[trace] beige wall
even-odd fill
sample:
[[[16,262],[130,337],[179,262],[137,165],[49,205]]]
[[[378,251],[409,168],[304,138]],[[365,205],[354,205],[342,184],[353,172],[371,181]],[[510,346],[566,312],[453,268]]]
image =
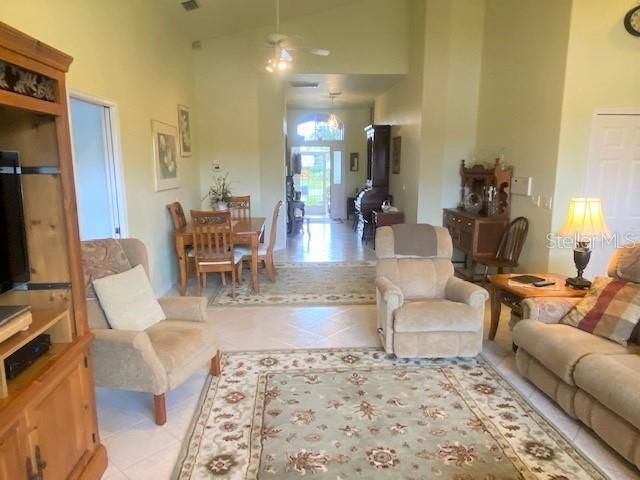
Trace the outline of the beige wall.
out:
[[[340,144],[344,151],[345,159],[344,183],[346,198],[354,195],[356,189],[364,186],[366,181],[366,136],[363,129],[372,122],[371,107],[353,108],[319,109],[309,110],[293,108],[287,110],[287,133],[289,146],[295,146],[304,145],[304,142],[296,139],[296,127],[303,115],[315,112],[335,113],[344,125],[344,141]],[[349,168],[349,157],[351,152],[359,153],[359,171],[351,172]]]
[[[177,199],[183,202],[185,210],[199,205],[198,138],[194,138],[196,155],[179,161],[180,189],[154,193],[151,128],[152,118],[177,126],[177,103],[193,106],[193,86],[190,43],[176,29],[175,23],[167,16],[159,2],[148,0],[129,1],[117,0],[98,2],[82,0],[31,0],[27,2],[0,2],[0,17],[2,21],[75,57],[68,78],[69,88],[108,99],[118,104],[120,116],[120,131],[130,235],[142,239],[149,249],[154,289],[164,293],[176,280],[176,266],[169,218],[164,205]]]
[[[557,171],[552,226],[554,232],[562,223],[570,198],[584,195],[593,111],[600,109],[631,109],[640,110],[640,38],[629,35],[622,25],[623,14],[633,5],[625,0],[574,0],[573,4],[564,89],[565,93],[561,113],[562,117],[557,164]],[[549,268],[554,271],[574,273],[571,252],[564,250],[551,250]]]
[[[552,196],[554,192],[564,81],[564,69],[566,57],[571,6],[571,0],[487,0],[476,152],[477,160],[491,162],[503,153],[506,165],[513,165],[515,176],[532,176],[535,195]],[[546,272],[548,252],[545,239],[551,227],[551,210],[534,206],[528,197],[512,196],[512,217],[525,216],[530,220],[530,231],[521,259],[522,269]],[[544,35],[539,29],[544,24]]]

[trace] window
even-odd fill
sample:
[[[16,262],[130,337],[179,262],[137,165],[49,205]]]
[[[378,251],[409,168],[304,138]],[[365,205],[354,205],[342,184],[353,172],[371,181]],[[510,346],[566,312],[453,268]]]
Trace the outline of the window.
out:
[[[323,113],[304,115],[298,124],[296,132],[305,141],[344,141],[344,125],[342,121],[334,115]]]

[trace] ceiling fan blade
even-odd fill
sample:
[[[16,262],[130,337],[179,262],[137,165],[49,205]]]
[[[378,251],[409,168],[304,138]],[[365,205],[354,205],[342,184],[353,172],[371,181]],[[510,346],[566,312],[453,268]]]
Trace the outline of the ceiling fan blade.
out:
[[[315,48],[305,48],[304,51],[310,54],[318,56],[322,56],[325,57],[330,55],[330,51],[329,49]]]

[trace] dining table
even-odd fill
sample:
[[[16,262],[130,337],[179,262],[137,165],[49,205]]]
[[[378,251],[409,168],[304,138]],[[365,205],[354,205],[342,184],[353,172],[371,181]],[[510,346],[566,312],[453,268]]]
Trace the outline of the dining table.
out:
[[[263,240],[265,225],[265,218],[259,217],[246,217],[242,218],[233,218],[232,223],[233,239],[234,245],[245,245],[251,247],[252,254],[251,259],[251,276],[252,288],[255,293],[259,293],[258,268],[258,249],[259,243]],[[188,266],[187,247],[193,245],[193,233],[192,224],[190,221],[185,227],[174,232],[176,253],[179,265],[179,291],[181,295],[185,295],[187,291],[187,276]]]

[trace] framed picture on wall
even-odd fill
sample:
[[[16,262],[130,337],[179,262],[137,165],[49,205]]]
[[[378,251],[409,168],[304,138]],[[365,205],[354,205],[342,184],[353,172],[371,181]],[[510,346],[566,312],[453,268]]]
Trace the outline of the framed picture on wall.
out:
[[[350,155],[350,171],[355,172],[359,171],[359,153],[355,152],[351,152]]]
[[[183,105],[178,105],[178,119],[180,143],[180,152],[183,157],[190,157],[192,153],[191,132],[190,111],[188,107]]]
[[[392,144],[392,174],[399,174],[401,169],[401,136],[393,137]]]
[[[178,135],[176,127],[156,120],[152,121],[153,153],[155,184],[155,190],[159,191],[178,188]]]

